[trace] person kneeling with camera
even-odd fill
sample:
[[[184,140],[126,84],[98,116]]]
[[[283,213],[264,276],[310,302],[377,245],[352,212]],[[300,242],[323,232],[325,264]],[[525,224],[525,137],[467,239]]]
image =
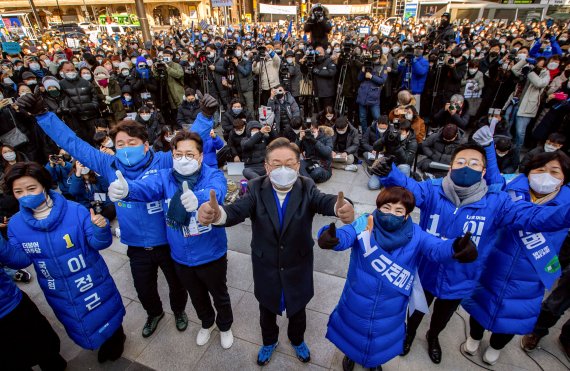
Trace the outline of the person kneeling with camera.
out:
[[[301,162],[301,167],[299,171],[301,175],[312,178],[317,183],[323,183],[332,177],[332,167],[333,137],[334,133],[333,129],[325,126],[318,126],[318,121],[314,120],[311,124],[311,128],[300,132],[297,144],[300,148],[304,158]]]

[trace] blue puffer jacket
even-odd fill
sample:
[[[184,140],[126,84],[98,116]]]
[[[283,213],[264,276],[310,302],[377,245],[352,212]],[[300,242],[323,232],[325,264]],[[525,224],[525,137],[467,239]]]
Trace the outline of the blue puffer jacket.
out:
[[[69,194],[69,176],[71,172],[72,168],[72,164],[68,162],[64,162],[64,166],[57,165],[52,168],[49,163],[45,165],[45,167],[52,177],[53,180],[57,182],[59,188],[62,194],[67,195]]]
[[[70,176],[70,182],[69,193],[75,197],[75,201],[79,203],[88,209],[92,207],[91,201],[95,201],[95,194],[103,194],[105,200],[103,203],[103,207],[111,203],[107,196],[108,188],[109,186],[106,180],[101,176],[97,176],[97,183],[89,184],[89,189],[81,176],[80,178],[74,174]]]
[[[20,303],[22,298],[22,294],[20,290],[14,282],[12,278],[7,275],[4,271],[4,269],[0,268],[0,318],[4,317],[13,311]],[[6,242],[0,235],[0,252],[6,251]],[[8,260],[4,259],[2,254],[0,254],[0,263],[4,264],[8,262]]]
[[[224,141],[218,136],[214,138],[208,137],[207,141],[203,143],[203,162],[210,167],[217,168],[218,164],[216,156],[216,151],[221,149],[224,145]]]
[[[154,152],[150,149],[143,160],[134,166],[125,166],[114,156],[108,155],[91,146],[77,137],[74,132],[53,113],[49,112],[36,117],[38,123],[45,133],[59,145],[83,164],[96,172],[105,178],[109,184],[116,179],[115,171],[120,170],[126,179],[134,180],[156,175],[159,169],[172,169],[172,156],[170,152]],[[165,224],[161,202],[152,199],[152,202],[116,202],[117,217],[121,228],[121,242],[129,246],[148,247],[163,245],[167,243]]]
[[[532,264],[523,250],[521,244],[517,244],[519,229],[504,227],[497,231],[497,238],[486,264],[478,284],[471,298],[463,301],[462,306],[486,329],[499,333],[524,335],[532,332],[541,308],[541,303],[546,289],[535,270]],[[530,191],[528,179],[525,175],[521,174],[507,185],[506,190],[514,200],[530,201]],[[546,241],[546,245],[553,249],[558,253],[567,235],[567,228],[556,232],[542,233]],[[563,186],[557,196],[544,205],[560,205],[567,204],[570,199],[570,190],[569,186]]]
[[[429,70],[429,61],[423,57],[414,58],[412,62],[411,92],[413,94],[422,94],[424,90],[425,84]]]
[[[33,263],[36,271],[39,285],[56,316],[64,326],[69,337],[82,347],[88,349],[97,349],[121,326],[125,310],[119,293],[104,261],[98,251],[107,247],[113,242],[110,227],[98,228],[91,223],[89,211],[77,203],[67,200],[58,193],[50,192],[50,196],[53,201],[53,207],[48,217],[42,220],[35,219],[31,210],[22,208],[10,221],[8,229],[9,243],[0,253],[0,260],[17,270]]]
[[[172,258],[178,263],[189,266],[199,266],[221,258],[227,251],[227,240],[225,228],[212,228],[211,224],[207,227],[200,225],[197,220],[197,211],[193,211],[190,232],[194,225],[198,230],[185,238],[182,231],[171,227],[166,227],[168,240],[170,244]],[[178,189],[178,185],[172,174],[173,170],[161,170],[157,177],[149,177],[140,181],[129,181],[129,192],[128,199],[143,201],[162,200],[165,217],[167,215],[169,202]],[[192,190],[199,201],[199,205],[209,201],[209,193],[211,189],[215,190],[218,203],[222,204],[227,191],[227,183],[222,172],[214,168],[209,167],[203,164],[200,170],[201,174]]]
[[[469,297],[477,284],[487,258],[494,245],[495,232],[499,227],[508,226],[530,232],[550,232],[570,227],[570,209],[567,205],[542,207],[523,201],[513,202],[508,194],[501,191],[501,184],[491,184],[487,193],[480,201],[461,207],[456,207],[446,196],[442,187],[442,179],[419,182],[405,176],[394,166],[389,176],[381,179],[383,186],[402,186],[413,192],[416,199],[416,206],[421,209],[420,225],[423,230],[437,237],[449,239],[454,239],[469,231],[473,234],[472,239],[478,247],[478,258],[474,263],[462,264],[454,262],[447,264],[435,263],[425,259],[421,259],[418,270],[424,289],[441,299],[461,299]]]
[[[214,125],[214,121],[213,117],[209,117],[205,116],[201,111],[197,116],[192,125],[190,131],[199,134],[205,144],[210,137],[210,132]]]
[[[357,104],[362,105],[371,106],[380,104],[380,97],[382,86],[386,81],[388,76],[385,67],[378,64],[373,66],[372,79],[365,79],[365,73],[361,71],[358,76],[358,79],[361,83],[358,90],[357,97]]]
[[[381,279],[380,274],[374,275],[363,265],[371,263],[364,258],[365,247],[358,238],[354,225],[366,223],[367,215],[363,215],[354,223],[337,229],[337,236],[340,242],[335,248],[336,251],[342,251],[352,247],[347,279],[338,304],[330,316],[327,329],[326,337],[351,359],[365,367],[374,367],[384,364],[402,352],[405,333],[405,323],[409,297],[399,292]],[[453,240],[445,241],[434,237],[421,230],[419,226],[414,224],[412,231],[413,235],[409,243],[392,251],[391,254],[394,259],[411,269],[415,269],[421,252],[425,256],[438,261],[452,261],[453,249]],[[325,226],[319,231],[318,236],[329,227]]]

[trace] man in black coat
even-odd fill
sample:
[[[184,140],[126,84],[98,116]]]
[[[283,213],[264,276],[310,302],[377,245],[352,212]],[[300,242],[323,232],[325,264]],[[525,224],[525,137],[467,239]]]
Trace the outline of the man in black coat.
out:
[[[298,176],[300,165],[300,152],[297,146],[291,143],[285,138],[277,138],[267,148],[265,167],[268,174],[250,181],[245,196],[231,205],[218,206],[214,195],[210,202],[201,205],[198,217],[202,226],[211,224],[229,227],[243,222],[246,218],[250,218],[252,223],[252,257],[254,285],[254,293],[260,305],[260,323],[262,331],[263,345],[260,349],[257,362],[260,366],[268,363],[277,345],[279,329],[276,323],[276,316],[286,310],[289,320],[288,335],[297,356],[302,362],[309,362],[310,352],[304,341],[306,322],[305,307],[314,295],[313,278],[313,238],[311,234],[311,227],[315,213],[330,216],[337,216],[345,223],[351,223],[354,219],[354,209],[350,203],[345,202],[341,191],[338,196],[321,193],[311,179]]]

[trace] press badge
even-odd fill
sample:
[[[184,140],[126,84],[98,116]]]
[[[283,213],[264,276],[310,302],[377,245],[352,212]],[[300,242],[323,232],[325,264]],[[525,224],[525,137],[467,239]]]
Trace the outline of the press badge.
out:
[[[183,234],[185,238],[187,237],[196,236],[211,231],[212,227],[211,225],[207,226],[204,226],[200,224],[197,220],[196,216],[196,212],[193,212],[193,214],[191,218],[188,226],[184,226],[182,229]]]
[[[107,197],[106,193],[94,193],[94,201],[106,202],[106,197]]]

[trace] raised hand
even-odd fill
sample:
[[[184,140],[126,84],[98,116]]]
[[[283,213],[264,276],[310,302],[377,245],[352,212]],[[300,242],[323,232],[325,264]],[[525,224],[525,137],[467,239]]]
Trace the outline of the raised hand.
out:
[[[339,244],[339,240],[336,235],[336,227],[334,223],[330,223],[329,228],[323,232],[320,236],[318,240],[318,245],[323,249],[332,249]]]
[[[472,262],[476,260],[478,256],[478,252],[474,242],[471,239],[471,232],[467,232],[464,236],[455,240],[453,244],[454,253],[453,258],[457,260],[461,263],[468,263]]]
[[[221,215],[221,210],[218,203],[216,198],[216,194],[214,190],[210,190],[210,198],[209,202],[203,203],[200,207],[198,211],[198,219],[201,224],[206,226],[218,221]]]
[[[107,223],[107,221],[105,217],[104,216],[95,214],[94,210],[91,208],[90,207],[91,223],[100,228],[102,228],[106,227]]]
[[[185,180],[182,185],[183,191],[182,195],[181,196],[181,202],[187,212],[192,212],[196,210],[197,210],[199,203],[197,198],[193,192],[193,191],[189,189],[188,184]]]
[[[109,199],[113,202],[115,202],[126,198],[129,192],[129,187],[127,182],[123,176],[120,170],[117,170],[116,173],[117,179],[110,184],[108,190]]]
[[[343,223],[348,224],[354,222],[354,208],[350,202],[345,201],[344,194],[341,190],[338,194],[337,201],[335,205],[335,213]]]

